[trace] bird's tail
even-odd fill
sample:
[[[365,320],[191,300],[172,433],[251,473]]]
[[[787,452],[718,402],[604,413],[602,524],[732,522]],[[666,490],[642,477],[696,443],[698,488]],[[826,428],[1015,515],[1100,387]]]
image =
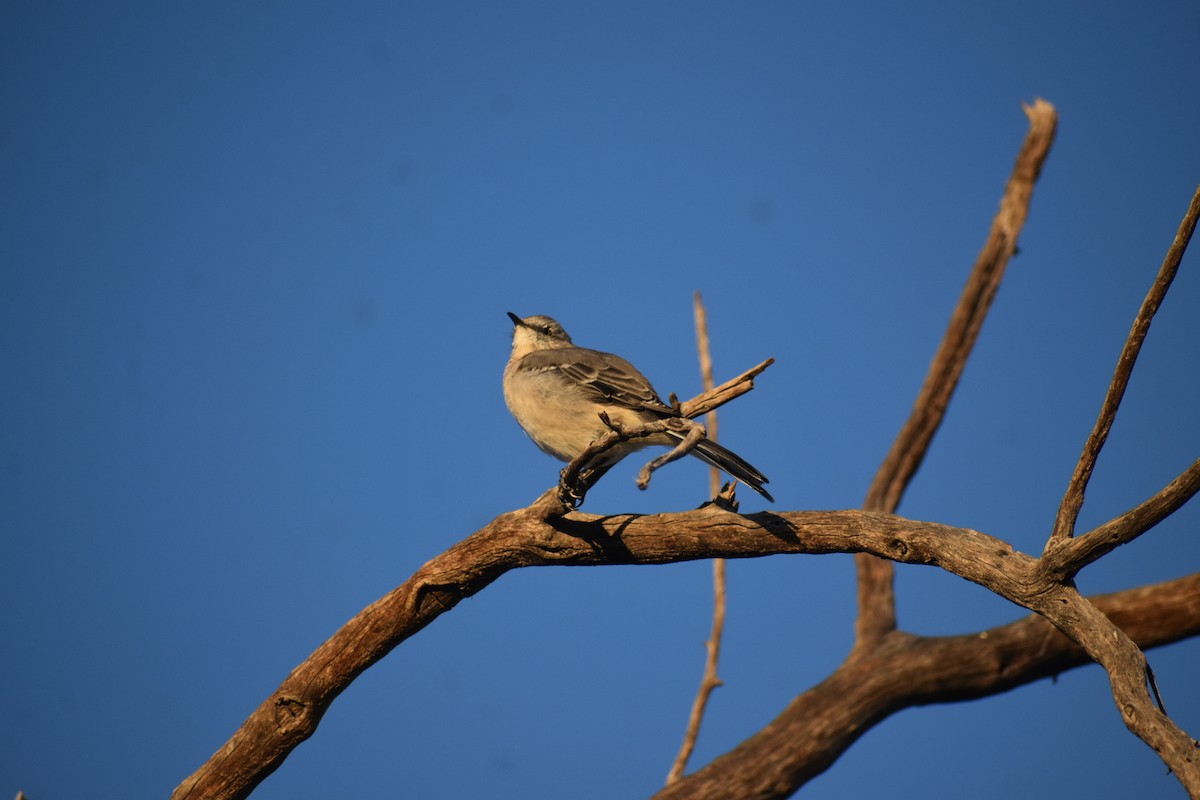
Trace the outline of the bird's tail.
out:
[[[751,488],[770,502],[774,502],[774,497],[762,486],[770,481],[760,471],[736,454],[713,441],[706,438],[699,441],[691,453],[712,466],[727,473]]]

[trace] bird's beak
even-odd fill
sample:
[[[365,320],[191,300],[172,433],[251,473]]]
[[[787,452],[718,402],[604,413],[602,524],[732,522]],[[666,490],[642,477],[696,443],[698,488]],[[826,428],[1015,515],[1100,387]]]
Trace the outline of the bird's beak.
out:
[[[511,311],[507,313],[509,317],[512,321],[515,326],[524,326],[525,324],[523,320]]]

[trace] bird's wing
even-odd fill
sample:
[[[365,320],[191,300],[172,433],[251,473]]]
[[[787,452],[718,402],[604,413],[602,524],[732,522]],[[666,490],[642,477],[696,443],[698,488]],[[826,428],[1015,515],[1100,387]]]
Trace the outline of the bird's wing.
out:
[[[579,347],[567,347],[532,352],[524,358],[522,367],[538,370],[555,370],[591,400],[612,403],[634,409],[643,409],[663,413],[673,414],[673,410],[660,399],[650,383],[633,365],[619,356]]]

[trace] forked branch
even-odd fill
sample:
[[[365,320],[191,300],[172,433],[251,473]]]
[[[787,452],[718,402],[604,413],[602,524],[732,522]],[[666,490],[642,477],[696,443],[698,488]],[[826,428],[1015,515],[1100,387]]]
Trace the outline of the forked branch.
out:
[[[1080,536],[1069,539],[1045,554],[1041,560],[1045,572],[1063,581],[1071,580],[1082,569],[1118,547],[1128,543],[1145,533],[1182,506],[1200,490],[1200,459],[1155,495],[1134,508]]]
[[[987,239],[972,270],[910,414],[874,478],[862,507],[867,511],[895,512],[905,491],[920,466],[942,421],[1012,255],[1016,252],[1018,238],[1029,211],[1033,190],[1054,139],[1058,117],[1053,105],[1040,98],[1024,109],[1029,121],[1029,128]],[[856,639],[860,645],[870,643],[896,628],[893,565],[862,554],[855,559],[858,569],[858,595],[859,615],[856,625]]]
[[[827,769],[866,732],[898,711],[935,702],[961,702],[995,694],[1093,662],[1087,654],[1039,615],[1031,615],[1014,622],[982,632],[950,637],[893,636],[856,659],[845,662],[822,682],[795,698],[778,716],[747,740],[680,782],[657,793],[654,800],[726,800],[732,796],[730,775],[739,776],[736,797],[785,798]],[[1200,573],[1176,580],[1092,598],[1091,602],[1145,649],[1200,635]],[[823,735],[811,736],[812,726],[819,721]]]
[[[1118,360],[1112,379],[1097,420],[1085,444],[1059,508],[1050,539],[1047,545],[1047,551],[1073,536],[1076,522],[1084,501],[1085,492],[1100,452],[1109,434],[1141,348],[1154,316],[1164,299],[1177,272],[1200,215],[1200,187],[1197,188],[1152,286],[1139,310]]]

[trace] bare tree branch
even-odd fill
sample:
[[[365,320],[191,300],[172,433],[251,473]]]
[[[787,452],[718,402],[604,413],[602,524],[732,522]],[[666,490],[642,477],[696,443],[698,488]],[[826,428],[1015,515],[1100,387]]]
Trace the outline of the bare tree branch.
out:
[[[473,595],[511,569],[539,565],[658,564],[717,557],[738,558],[787,553],[862,552],[907,563],[938,566],[1047,617],[1057,627],[1069,629],[1094,658],[1105,664],[1126,655],[1118,648],[1108,651],[1107,632],[1069,595],[1072,590],[1053,583],[1041,574],[1037,559],[1017,552],[1000,540],[972,530],[860,511],[806,511],[739,515],[714,504],[678,514],[597,516],[573,512],[566,515],[551,489],[530,507],[507,513],[423,566],[408,581],[358,614],[301,664],[205,765],[176,789],[173,798],[243,798],[301,742],[312,735],[328,706],[359,674],[464,598]],[[1165,744],[1153,735],[1151,743],[1189,791],[1200,795],[1200,763],[1180,757],[1179,741],[1188,739],[1167,720],[1152,719],[1155,731],[1165,731]]]
[[[706,657],[701,684],[694,699],[685,731],[684,741],[668,775],[666,783],[670,785],[682,778],[697,741],[704,714],[713,691],[723,684],[717,672],[726,611],[726,563],[724,558],[714,558],[713,563],[713,582],[714,604],[713,620],[710,635],[706,642]]]
[[[1035,609],[1051,620],[1060,630],[1083,648],[1093,660],[1102,665],[1108,674],[1114,701],[1127,728],[1148,744],[1174,773],[1191,797],[1200,797],[1200,744],[1180,728],[1167,716],[1149,690],[1148,681],[1150,675],[1145,655],[1132,639],[1070,584],[1046,596],[1048,601],[1057,605],[1053,610],[1041,605]]]
[[[684,437],[676,446],[666,453],[660,455],[643,466],[636,479],[636,485],[643,490],[647,488],[652,474],[660,468],[689,454],[701,440],[708,436],[704,425],[685,418],[675,420],[669,420],[667,427],[686,430]]]
[[[834,763],[861,735],[893,714],[913,706],[968,700],[997,694],[1092,662],[1086,653],[1040,616],[1032,615],[1015,622],[975,634],[949,637],[920,637],[898,634],[842,665],[826,680],[796,698],[775,720],[733,750],[656,795],[656,800],[730,800],[734,798],[781,798],[789,796]],[[1200,635],[1200,573],[1176,580],[1097,597],[1093,603],[1145,649]],[[818,724],[824,735],[810,735]]]
[[[1018,237],[1027,216],[1034,186],[1053,142],[1058,117],[1052,105],[1041,99],[1024,108],[1031,125],[1018,156],[987,240],[973,268],[909,417],[875,476],[864,503],[866,510],[893,512],[898,507],[901,497],[919,467],[942,420],[1010,259],[1016,250]]]
[[[726,572],[724,559],[713,559],[713,584],[714,606],[710,636],[706,642],[706,657],[701,683],[693,702],[686,727],[683,742],[667,776],[667,786],[680,779],[694,750],[706,708],[713,691],[722,684],[718,674],[719,655],[726,611]],[[706,391],[712,390],[714,381],[706,311],[699,291],[694,293],[694,313],[699,363],[703,385]],[[720,472],[714,466],[709,469],[710,496],[717,497],[720,491]],[[718,429],[717,413],[713,410],[707,413],[705,422],[710,439],[716,440]]]
[[[1175,276],[1200,215],[1200,188],[1198,186],[1153,284],[1141,306],[1119,357],[1115,371],[1095,425],[1085,444],[1058,511],[1047,550],[1072,537],[1077,519],[1083,504],[1086,489],[1100,452],[1110,431],[1149,327]]]
[[[681,404],[681,414],[687,418],[694,418],[707,413],[754,389],[753,379],[774,363],[774,358],[769,358],[756,366],[729,380],[714,389],[709,389],[695,398]]]
[[[1016,250],[1019,234],[1027,217],[1034,187],[1054,139],[1058,114],[1050,103],[1039,99],[1025,109],[1030,125],[987,239],[969,277],[909,417],[876,474],[864,502],[864,510],[894,513],[905,491],[920,466],[943,419],[1009,261]],[[871,643],[896,628],[893,565],[862,555],[855,558],[859,573],[858,586],[859,617],[856,624],[856,642]]]
[[[714,374],[707,321],[707,314],[700,292],[696,291],[693,297],[694,324],[697,340],[697,351],[702,383],[705,391],[701,398],[714,390]],[[718,436],[718,419],[715,408],[706,412],[705,424],[710,438],[716,441]],[[726,383],[738,384],[740,380],[749,376],[749,388],[753,388],[752,379],[773,362],[772,358]],[[714,467],[709,470],[710,484],[710,496],[714,497],[719,493],[720,471]]]
[[[1129,511],[1079,537],[1072,537],[1048,552],[1042,557],[1043,568],[1049,576],[1059,581],[1071,580],[1082,569],[1123,544],[1127,544],[1152,528],[1183,505],[1200,490],[1200,459],[1155,495]]]

